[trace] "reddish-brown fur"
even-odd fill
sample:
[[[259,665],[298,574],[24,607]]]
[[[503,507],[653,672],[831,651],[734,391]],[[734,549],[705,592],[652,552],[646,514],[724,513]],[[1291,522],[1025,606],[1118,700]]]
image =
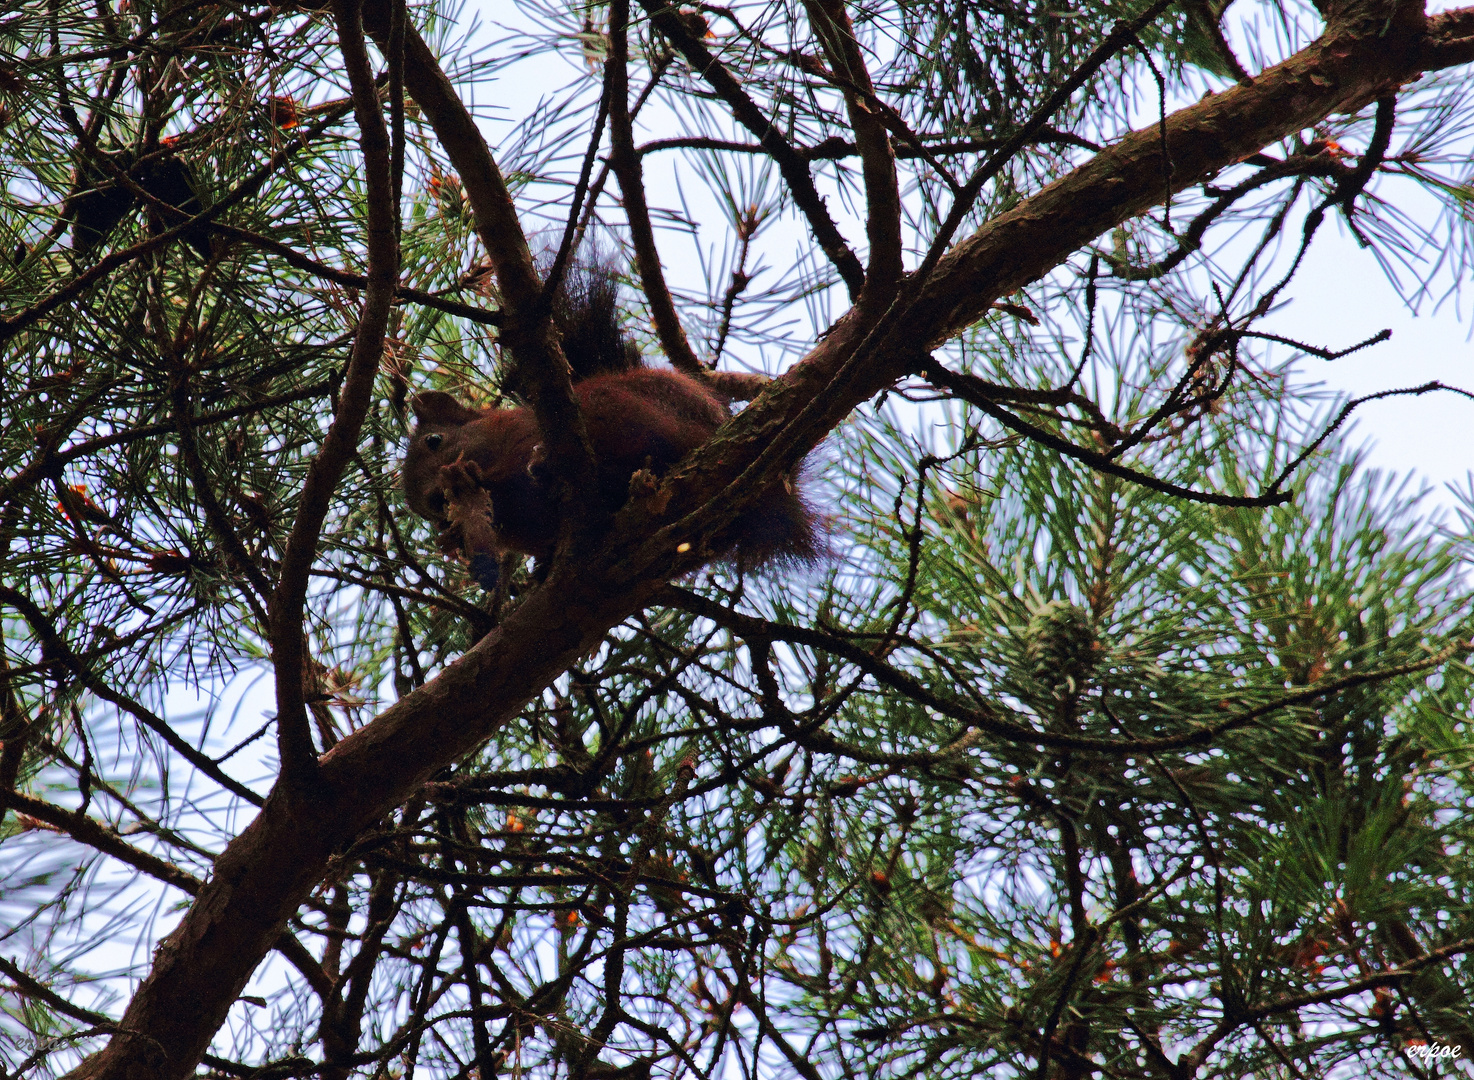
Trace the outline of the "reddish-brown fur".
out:
[[[506,550],[542,557],[550,555],[558,530],[558,509],[540,469],[539,431],[534,414],[524,407],[472,410],[448,394],[430,391],[415,398],[412,404],[418,422],[402,468],[406,501],[418,514],[443,524],[447,518],[444,468],[459,460],[474,463],[492,504],[492,526],[499,544]],[[696,380],[671,370],[639,368],[582,379],[573,389],[588,430],[597,468],[596,487],[605,512],[618,508],[628,497],[631,474],[644,468],[661,475],[692,450],[706,442],[730,416],[725,404]],[[812,520],[789,477],[769,490],[739,522],[735,544],[740,561],[748,566],[775,559],[809,559],[816,554]]]

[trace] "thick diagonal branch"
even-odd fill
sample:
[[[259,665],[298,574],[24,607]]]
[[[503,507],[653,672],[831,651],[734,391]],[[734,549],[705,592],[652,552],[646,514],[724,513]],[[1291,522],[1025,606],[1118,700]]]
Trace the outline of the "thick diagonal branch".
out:
[[[628,569],[639,576],[644,559],[668,561],[670,551],[696,533],[728,527],[745,504],[743,492],[756,491],[794,466],[854,407],[916,368],[929,350],[951,338],[985,314],[997,299],[1043,276],[1071,254],[1120,223],[1145,212],[1163,199],[1163,138],[1155,125],[1129,135],[1028,199],[988,222],[939,258],[923,286],[907,304],[895,303],[882,321],[856,310],[843,317],[815,349],[697,454],[675,479],[669,512],[688,516],[650,535]],[[1428,47],[1420,8],[1405,2],[1390,15],[1385,4],[1358,10],[1357,18],[1334,24],[1321,39],[1253,80],[1178,111],[1167,120],[1174,190],[1182,190],[1337,111],[1362,107],[1425,67]],[[730,487],[711,487],[715,475],[727,476]]]

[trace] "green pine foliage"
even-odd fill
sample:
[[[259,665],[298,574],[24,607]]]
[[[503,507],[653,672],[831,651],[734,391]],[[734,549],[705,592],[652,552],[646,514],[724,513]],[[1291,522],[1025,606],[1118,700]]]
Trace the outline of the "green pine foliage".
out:
[[[880,894],[855,887],[844,917],[785,936],[785,967],[809,1008],[875,1070],[961,1076],[1037,1058],[1044,1028],[1062,1070],[1080,1052],[1127,1075],[1151,1074],[1146,1039],[1176,1052],[1206,1045],[1228,1075],[1277,1075],[1285,1053],[1313,1073],[1403,1074],[1409,1065],[1385,1040],[1388,1025],[1412,1025],[1405,1038],[1467,1043],[1466,965],[1442,966],[1399,1002],[1422,1001],[1394,1020],[1394,996],[1384,988],[1329,1006],[1306,1000],[1333,981],[1352,982],[1427,949],[1420,944],[1471,922],[1463,875],[1469,681],[1466,667],[1439,661],[1470,632],[1462,549],[1419,526],[1405,489],[1327,457],[1302,502],[1264,512],[1188,507],[1022,447],[988,454],[993,492],[962,496],[948,484],[978,483],[976,455],[951,460],[923,497],[866,533],[901,596],[909,558],[917,565],[911,633],[879,637],[934,694],[1043,731],[1095,737],[1118,749],[1052,751],[997,739],[878,695],[841,711],[834,735],[882,757],[924,746],[968,747],[916,769],[869,768],[859,789],[832,804],[844,824],[790,848],[794,867],[782,888],[804,896],[802,867],[815,850],[848,850],[852,881],[885,881]],[[907,475],[905,442],[891,433],[871,442],[884,475]],[[1210,740],[1193,738],[1228,721],[1234,729]]]
[[[1442,518],[1425,492],[1365,470],[1313,393],[1246,331],[1281,295],[1260,256],[1311,195],[1328,201],[1347,168],[1325,145],[1371,137],[1368,111],[1275,149],[1313,162],[1213,222],[1273,226],[1241,272],[1208,243],[1201,262],[1158,263],[1217,194],[1185,193],[1169,217],[1132,220],[982,319],[944,354],[1048,435],[1103,453],[1137,430],[1128,478],[1087,464],[912,383],[853,416],[812,455],[804,477],[830,548],[818,565],[744,574],[723,561],[667,584],[476,751],[448,765],[339,850],[216,1035],[200,1075],[269,1077],[964,1077],[1433,1076],[1416,1047],[1474,1044],[1471,828],[1469,521]],[[108,1040],[162,939],[269,796],[278,772],[268,607],[311,465],[337,410],[364,295],[366,183],[331,17],[318,10],[134,3],[31,5],[0,18],[0,315],[0,1061],[7,1076],[59,1076]],[[432,527],[407,511],[398,478],[413,393],[439,388],[481,405],[501,401],[500,298],[468,198],[424,115],[408,102],[399,221],[402,275],[370,409],[319,536],[303,627],[313,750],[324,752],[442,674],[539,588],[534,569],[508,556],[499,589],[482,591]],[[937,153],[983,155],[1014,131],[1134,5],[927,4],[853,4],[857,32],[889,60],[878,88]],[[702,144],[678,176],[721,209],[725,246],[700,252],[705,280],[673,289],[681,315],[712,361],[777,361],[820,335],[844,292],[831,269],[772,233],[798,219],[774,169]],[[493,149],[530,234],[555,250],[597,106],[607,12],[527,3],[536,27],[475,55],[451,38],[456,13],[411,9],[464,94],[527,57],[572,59],[575,74]],[[808,151],[849,132],[833,89],[805,83],[805,8],[770,4],[738,34],[733,12],[694,4],[685,16],[720,23],[726,61]],[[1135,53],[1105,66],[970,211],[984,221],[1070,169],[1155,78]],[[635,66],[673,131],[718,144],[734,133],[656,29],[634,25]],[[1217,4],[1181,4],[1134,45],[1175,80],[1233,75]],[[1402,172],[1461,206],[1468,189],[1442,173],[1466,89],[1433,80]],[[945,213],[948,185],[918,153],[903,158],[908,254]],[[633,264],[623,220],[597,192],[580,230],[622,270]],[[1385,202],[1347,217],[1386,258],[1416,250]],[[1211,505],[1162,490],[1169,484],[1248,503],[1304,451],[1292,498],[1275,506]],[[219,228],[139,251],[181,220],[128,184],[188,210],[220,206]],[[656,349],[634,271],[619,293],[630,331]],[[852,161],[824,179],[835,206],[863,201]],[[699,231],[697,199],[662,218]],[[138,162],[184,168],[168,188]]]

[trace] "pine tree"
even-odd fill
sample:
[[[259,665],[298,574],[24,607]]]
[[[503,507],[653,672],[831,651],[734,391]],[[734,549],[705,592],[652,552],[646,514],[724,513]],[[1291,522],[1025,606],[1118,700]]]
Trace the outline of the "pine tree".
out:
[[[666,1078],[690,1075],[1113,1077],[1444,1075],[1469,1029],[1469,518],[1361,467],[1339,430],[1357,403],[1326,402],[1296,379],[1295,357],[1333,358],[1380,341],[1291,341],[1265,328],[1327,221],[1336,219],[1390,266],[1436,254],[1422,286],[1458,279],[1469,247],[1465,146],[1474,13],[1371,0],[1301,7],[1090,3],[1069,10],[1010,3],[554,4],[525,0],[516,26],[477,46],[462,12],[376,0],[271,5],[55,1],[0,18],[0,348],[0,881],[0,1049],[9,1076]],[[544,438],[536,466],[562,507],[558,549],[543,567],[506,555],[495,587],[405,503],[398,476],[416,393],[532,409]],[[613,517],[587,509],[596,467],[574,398],[559,281],[597,282],[644,353],[734,398],[734,419],[666,476],[642,469]],[[716,556],[764,493],[795,478],[825,526],[821,559],[756,569]],[[534,69],[550,82],[540,105],[491,146],[466,103]],[[683,230],[697,236],[701,278],[674,270]],[[1431,194],[1445,217],[1425,227],[1411,208]]]

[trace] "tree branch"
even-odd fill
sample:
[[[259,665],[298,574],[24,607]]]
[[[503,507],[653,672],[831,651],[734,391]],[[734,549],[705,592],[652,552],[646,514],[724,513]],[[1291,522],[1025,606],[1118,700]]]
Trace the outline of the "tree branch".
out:
[[[337,410],[320,448],[309,467],[268,608],[272,659],[275,676],[281,778],[288,790],[303,789],[314,781],[318,769],[305,704],[307,660],[303,615],[311,568],[333,493],[354,454],[379,367],[399,273],[396,199],[391,175],[390,140],[367,52],[358,0],[334,0],[339,46],[349,79],[364,165],[368,217],[365,241],[368,258],[368,282]]]
[[[11,587],[0,585],[0,601],[17,609],[42,645],[43,657],[60,662],[93,694],[132,716],[161,737],[180,756],[224,788],[255,806],[264,806],[264,800],[253,791],[226,774],[206,755],[197,750],[170,727],[164,719],[102,681],[70,647],[57,631],[53,622],[27,595]]]
[[[1278,482],[1258,496],[1234,496],[1188,488],[1118,464],[1111,455],[1079,446],[1047,429],[1031,423],[997,405],[983,389],[987,384],[966,375],[954,373],[929,359],[917,366],[919,371],[932,385],[947,389],[958,398],[971,404],[1009,429],[1092,468],[1173,497],[1212,505],[1254,507],[1278,505],[1290,500],[1290,493],[1278,490]]]
[[[879,112],[885,107],[879,101],[843,0],[805,0],[809,21],[834,71],[842,76],[845,86],[843,96],[861,160],[867,201],[867,235],[870,251],[861,303],[883,305],[890,300],[902,272],[901,207],[894,156],[887,128]]]
[[[35,819],[68,835],[78,842],[147,874],[192,896],[197,894],[202,884],[200,880],[164,859],[138,849],[129,844],[112,828],[78,811],[70,811],[12,790],[0,792],[0,806]]]
[[[1331,679],[1247,709],[1210,724],[1199,724],[1180,734],[1143,738],[1104,738],[1040,730],[1015,721],[999,708],[972,706],[938,695],[917,677],[883,662],[868,650],[822,630],[779,624],[742,614],[688,591],[669,585],[654,598],[713,621],[746,639],[782,641],[826,652],[845,660],[880,684],[929,709],[969,727],[1011,743],[1058,749],[1129,755],[1208,745],[1223,734],[1242,728],[1279,711],[1300,706],[1356,686],[1369,685],[1436,667],[1471,647],[1467,642],[1458,641],[1418,663]]]
[[[610,0],[609,56],[605,64],[606,92],[610,98],[611,167],[618,180],[641,281],[664,352],[674,367],[688,374],[700,375],[705,369],[691,349],[665,279],[646,200],[640,156],[635,152],[628,102],[628,44],[629,0]]]
[[[687,30],[676,7],[663,0],[640,0],[652,22],[679,50],[696,73],[706,80],[728,105],[735,119],[757,137],[784,177],[796,205],[808,221],[815,238],[846,283],[852,300],[858,299],[864,285],[864,270],[838,229],[816,189],[806,161],[787,141],[721,62]]]
[[[1419,67],[1424,70],[1436,70],[1474,62],[1474,6],[1438,13],[1427,20],[1427,35],[1423,43],[1419,57]]]
[[[347,288],[362,289],[368,286],[368,277],[330,266],[303,254],[286,244],[247,230],[213,222],[210,230],[276,255],[292,266]],[[408,286],[396,285],[395,293],[396,297],[475,322],[482,325],[500,327],[504,321],[503,313],[448,299],[434,293]]]
[[[74,443],[62,449],[44,449],[17,473],[0,484],[0,505],[8,503],[22,490],[53,475],[59,475],[61,467],[68,462],[113,446],[118,446],[177,430],[179,424],[171,420],[122,430]],[[260,412],[276,406],[327,394],[331,388],[325,381],[296,390],[265,398],[252,404],[200,415],[189,421],[193,427],[201,427]]]
[[[928,143],[923,138],[918,146],[904,140],[891,139],[891,151],[896,159],[928,159],[937,155],[971,153],[999,148],[1006,140],[999,138],[986,138]],[[640,156],[669,149],[704,149],[738,153],[761,154],[767,152],[762,144],[695,136],[655,139],[636,148]],[[854,142],[835,136],[813,145],[796,147],[794,151],[809,161],[824,160],[837,160],[858,155],[859,151]],[[1097,153],[1104,148],[1099,144],[1045,125],[1029,139],[1029,144],[1053,144],[1074,146]]]
[[[1278,1013],[1289,1012],[1312,1005],[1332,1003],[1354,995],[1384,987],[1397,985],[1426,968],[1449,958],[1474,950],[1474,938],[1464,938],[1429,952],[1404,965],[1324,990],[1282,996],[1270,1002],[1249,1008],[1229,1011],[1210,1033],[1182,1058],[1179,1065],[1187,1076],[1193,1075],[1214,1047],[1239,1026],[1253,1023]]]

